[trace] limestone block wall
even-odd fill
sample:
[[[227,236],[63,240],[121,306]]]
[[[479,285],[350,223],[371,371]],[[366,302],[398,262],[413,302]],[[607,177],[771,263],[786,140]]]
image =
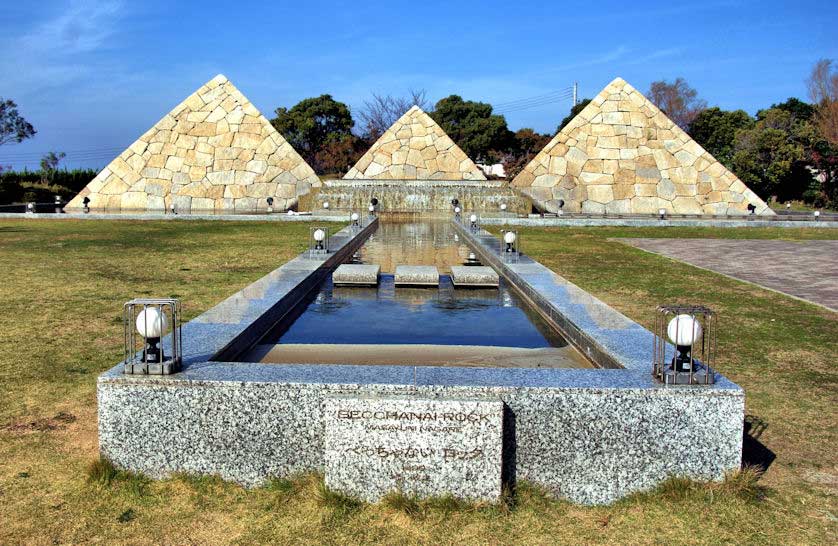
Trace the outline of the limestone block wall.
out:
[[[322,184],[314,171],[247,98],[224,75],[218,75],[177,106],[108,165],[67,205],[70,209],[82,207],[84,197],[90,198],[90,208],[121,210],[168,210],[172,205],[179,211],[250,211],[267,208],[267,197],[273,197],[275,209],[293,208],[299,196]]]
[[[531,197],[540,208],[552,212],[558,212],[560,200],[564,201],[563,211],[599,213],[655,213],[660,209],[679,214],[748,214],[748,204],[754,204],[757,214],[774,215],[766,203],[673,122],[641,93],[618,77],[593,99],[525,168],[513,181],[513,185]]]
[[[429,179],[444,180],[486,180],[485,174],[465,154],[430,116],[414,105],[386,131],[349,171],[343,178],[348,179],[372,179],[405,180]]]

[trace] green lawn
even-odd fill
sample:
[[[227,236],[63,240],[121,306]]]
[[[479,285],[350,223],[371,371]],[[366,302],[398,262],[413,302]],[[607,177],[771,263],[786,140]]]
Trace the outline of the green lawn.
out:
[[[376,505],[359,504],[326,491],[319,476],[307,475],[251,491],[213,478],[181,476],[159,482],[93,465],[97,460],[95,377],[121,359],[121,303],[135,296],[178,296],[189,319],[286,261],[304,248],[308,235],[307,223],[70,221],[0,220],[0,265],[5,274],[0,319],[0,544],[105,542],[158,543],[494,543],[836,543],[838,479],[836,464],[836,373],[833,361],[838,353],[838,315],[812,305],[627,246],[608,238],[637,237],[838,238],[838,230],[659,228],[524,229],[521,240],[526,252],[648,327],[656,304],[681,300],[709,305],[721,314],[718,369],[747,390],[747,412],[768,425],[760,440],[777,458],[758,481],[749,471],[720,484],[698,484],[673,480],[656,491],[631,497],[608,507],[587,508],[552,499],[524,483],[507,502],[494,506],[470,506],[443,499],[419,503],[396,496]]]

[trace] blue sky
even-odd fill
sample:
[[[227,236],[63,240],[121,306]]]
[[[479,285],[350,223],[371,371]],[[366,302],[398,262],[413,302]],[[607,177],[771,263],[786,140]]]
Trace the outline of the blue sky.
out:
[[[13,99],[39,133],[27,143],[0,147],[0,164],[35,167],[41,154],[51,150],[68,152],[67,166],[101,167],[190,93],[218,73],[225,73],[268,118],[278,106],[291,106],[303,98],[328,93],[357,110],[372,93],[403,94],[410,88],[425,89],[433,101],[450,94],[497,104],[555,92],[579,82],[580,96],[592,96],[618,75],[645,93],[651,81],[683,76],[709,104],[728,109],[743,108],[751,113],[791,96],[806,97],[804,81],[817,58],[838,58],[838,2],[776,1],[631,2],[603,0],[596,2],[414,2],[327,2],[319,0],[262,2],[125,0],[28,2],[7,0],[0,7],[0,97]],[[506,113],[510,129],[530,127],[551,133],[571,106],[569,98]]]

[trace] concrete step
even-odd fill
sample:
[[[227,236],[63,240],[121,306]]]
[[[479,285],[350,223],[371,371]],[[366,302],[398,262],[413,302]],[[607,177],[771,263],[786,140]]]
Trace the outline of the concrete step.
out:
[[[452,266],[452,282],[455,287],[499,287],[499,275],[495,270],[488,266]]]
[[[341,264],[335,270],[332,275],[332,281],[334,285],[350,285],[373,286],[378,285],[380,266],[373,264]]]
[[[439,272],[436,266],[428,266],[400,265],[395,268],[394,283],[397,286],[439,286]]]

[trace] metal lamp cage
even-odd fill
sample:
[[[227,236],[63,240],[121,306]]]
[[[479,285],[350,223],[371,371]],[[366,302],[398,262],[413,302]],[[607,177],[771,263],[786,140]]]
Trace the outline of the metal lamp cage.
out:
[[[517,263],[521,254],[520,249],[520,235],[517,229],[502,229],[499,241],[499,255],[504,262],[511,263]],[[514,236],[514,242],[510,245],[505,241],[507,233],[512,233]]]
[[[324,226],[316,226],[310,227],[309,240],[309,253],[310,257],[322,256],[323,255],[328,254],[330,248],[329,244],[330,236],[331,236],[329,228]],[[322,230],[324,237],[322,241],[316,241],[315,234],[318,230]]]
[[[716,350],[716,315],[712,310],[704,306],[686,305],[664,305],[657,308],[654,331],[653,362],[653,374],[656,379],[665,384],[680,385],[704,385],[713,384],[715,379],[714,369]],[[683,320],[683,316],[689,317],[701,326],[701,335],[694,339],[691,346],[677,346],[668,336],[668,327],[672,321],[676,321],[675,326],[677,333],[679,320]]]
[[[348,215],[347,220],[352,230],[357,232],[364,227],[364,219],[363,215],[359,212],[352,210]],[[359,217],[353,221],[352,216],[353,214],[355,214]]]
[[[138,298],[125,303],[123,311],[125,355],[124,364],[124,373],[131,374],[165,375],[179,372],[182,362],[181,304],[179,300],[171,298],[157,299],[146,299]],[[161,332],[160,338],[145,338],[137,329],[137,321],[142,312],[152,307],[165,318],[166,331]],[[164,338],[169,342],[164,344]]]

